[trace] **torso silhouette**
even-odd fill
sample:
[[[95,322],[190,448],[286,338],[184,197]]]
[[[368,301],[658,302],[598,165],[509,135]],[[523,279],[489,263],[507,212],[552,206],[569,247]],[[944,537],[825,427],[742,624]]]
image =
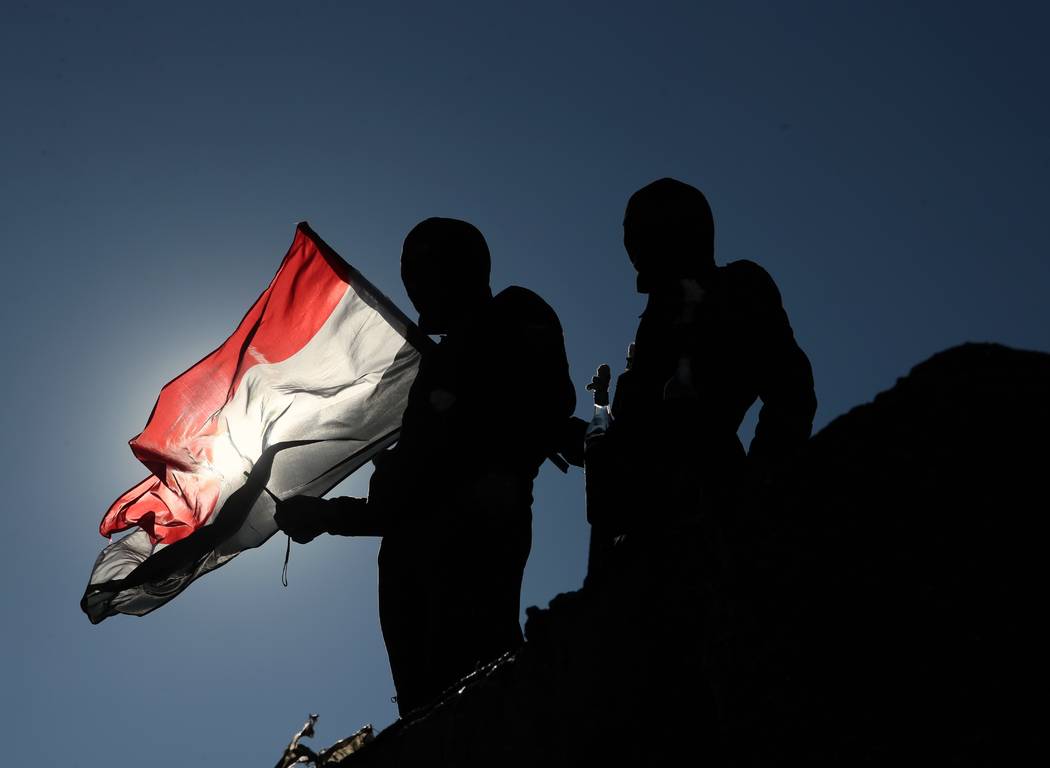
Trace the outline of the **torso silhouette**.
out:
[[[464,675],[523,642],[518,621],[522,572],[531,546],[532,481],[553,444],[553,437],[576,405],[573,386],[569,378],[561,326],[554,311],[533,292],[512,286],[491,299],[470,321],[425,353],[409,396],[398,445],[377,460],[368,502],[379,505],[389,520],[380,555],[380,617],[402,714],[429,702]]]
[[[744,451],[736,433],[750,406],[760,397],[763,403],[749,455],[757,462],[775,463],[790,457],[808,440],[816,407],[812,373],[808,358],[796,342],[774,281],[761,267],[747,260],[716,268],[704,281],[678,281],[676,289],[653,294],[639,324],[632,367],[618,379],[613,406],[614,425],[620,461],[632,465],[634,494],[627,506],[656,501],[663,515],[691,511],[665,508],[691,503],[680,496],[683,478],[688,486],[734,483],[743,467]],[[625,526],[638,517],[637,510],[620,509]]]

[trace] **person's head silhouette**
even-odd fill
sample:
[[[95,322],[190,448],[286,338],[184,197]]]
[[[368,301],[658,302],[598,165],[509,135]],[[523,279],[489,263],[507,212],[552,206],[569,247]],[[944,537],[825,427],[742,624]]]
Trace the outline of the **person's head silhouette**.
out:
[[[694,278],[702,280],[714,270],[714,225],[712,212],[706,198],[699,189],[671,178],[664,178],[646,185],[631,196],[624,215],[624,246],[638,273],[637,284],[639,292],[647,293],[662,282],[683,278]]]
[[[489,284],[490,256],[486,241],[479,230],[467,222],[455,219],[434,217],[422,221],[411,230],[404,241],[401,262],[401,274],[408,296],[420,315],[419,321],[420,329],[429,334],[445,334],[492,296]]]

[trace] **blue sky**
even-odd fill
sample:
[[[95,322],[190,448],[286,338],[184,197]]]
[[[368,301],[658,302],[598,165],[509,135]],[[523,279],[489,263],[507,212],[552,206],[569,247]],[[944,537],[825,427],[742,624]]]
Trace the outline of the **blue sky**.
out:
[[[401,240],[414,223],[432,214],[465,218],[484,231],[493,254],[493,285],[524,284],[548,299],[562,318],[582,415],[589,409],[583,386],[601,361],[619,367],[643,305],[621,244],[621,216],[629,194],[652,179],[671,174],[705,189],[716,216],[718,261],[750,258],[763,264],[779,283],[797,337],[813,361],[820,403],[817,427],[878,392],[934,351],[971,339],[1050,351],[1048,195],[1050,107],[1045,95],[1050,59],[1044,39],[1050,12],[1037,3],[764,2],[452,4],[306,1],[294,3],[5,3],[0,23],[0,226],[3,385],[4,585],[0,714],[10,763],[27,761],[44,749],[52,761],[84,766],[199,763],[270,764],[309,711],[320,712],[319,743],[331,742],[369,721],[384,726],[396,716],[377,617],[375,541],[324,538],[293,550],[288,589],[279,586],[283,540],[245,554],[146,619],[114,618],[92,628],[76,606],[101,540],[95,528],[110,501],[144,475],[125,442],[142,428],[161,385],[222,341],[269,280],[302,218],[408,311],[397,272]],[[537,482],[533,548],[522,605],[538,604],[581,583],[586,554],[582,476],[546,469]],[[364,493],[364,475],[350,479],[341,493]]]

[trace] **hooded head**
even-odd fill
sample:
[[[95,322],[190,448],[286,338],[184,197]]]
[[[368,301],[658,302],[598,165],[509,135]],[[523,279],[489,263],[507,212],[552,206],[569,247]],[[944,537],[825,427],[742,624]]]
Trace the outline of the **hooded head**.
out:
[[[493,296],[489,285],[490,256],[486,241],[478,229],[465,221],[436,217],[423,220],[411,230],[404,241],[401,262],[401,274],[408,296],[419,314],[420,329],[429,334],[444,334]]]
[[[653,182],[634,193],[629,200],[624,217],[624,246],[638,273],[637,284],[639,292],[646,293],[659,283],[682,278],[695,278],[701,280],[714,270],[714,225],[712,212],[706,198],[699,189],[671,178],[664,178]]]

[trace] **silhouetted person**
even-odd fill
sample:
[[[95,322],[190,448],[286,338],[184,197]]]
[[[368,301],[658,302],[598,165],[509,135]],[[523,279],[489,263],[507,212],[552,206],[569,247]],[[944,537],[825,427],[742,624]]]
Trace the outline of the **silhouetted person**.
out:
[[[671,179],[660,179],[632,195],[624,216],[624,246],[637,271],[637,289],[648,296],[627,369],[617,381],[608,431],[588,441],[586,453],[588,518],[593,526],[586,592],[597,607],[641,581],[651,603],[649,614],[693,617],[654,642],[651,628],[632,623],[617,627],[620,650],[639,671],[594,692],[599,701],[615,700],[619,688],[629,684],[631,700],[660,701],[664,714],[650,731],[656,763],[669,761],[659,751],[680,742],[685,732],[703,745],[715,764],[735,764],[731,750],[743,712],[735,684],[750,658],[736,655],[736,628],[749,623],[748,602],[736,599],[744,580],[754,578],[752,548],[747,533],[756,518],[751,503],[749,476],[768,477],[787,467],[809,438],[816,406],[810,362],[796,343],[775,283],[761,267],[747,260],[715,265],[713,218],[706,199],[698,189]],[[743,418],[758,397],[763,403],[749,457],[736,434]],[[684,578],[691,606],[667,604],[667,582]]]
[[[629,199],[624,218],[624,245],[637,273],[637,290],[650,296],[636,335],[633,359],[616,384],[610,449],[614,470],[602,474],[613,533],[650,528],[662,517],[695,513],[741,481],[747,462],[758,477],[768,477],[788,463],[809,438],[816,406],[811,364],[796,342],[775,283],[765,270],[751,261],[736,261],[720,267],[714,263],[714,219],[703,193],[691,186],[667,177],[645,186]],[[763,402],[747,461],[736,431],[757,397]]]
[[[519,617],[522,574],[531,546],[532,484],[541,463],[553,451],[575,405],[560,323],[553,309],[529,289],[510,287],[493,297],[489,284],[490,254],[482,234],[468,222],[433,217],[414,227],[404,242],[401,266],[403,280],[423,332],[443,336],[439,344],[424,352],[408,401],[398,445],[377,457],[367,499],[293,499],[278,506],[277,523],[297,541],[307,542],[319,533],[384,536],[379,557],[379,602],[381,623],[402,715],[427,703],[477,666],[521,645]]]

